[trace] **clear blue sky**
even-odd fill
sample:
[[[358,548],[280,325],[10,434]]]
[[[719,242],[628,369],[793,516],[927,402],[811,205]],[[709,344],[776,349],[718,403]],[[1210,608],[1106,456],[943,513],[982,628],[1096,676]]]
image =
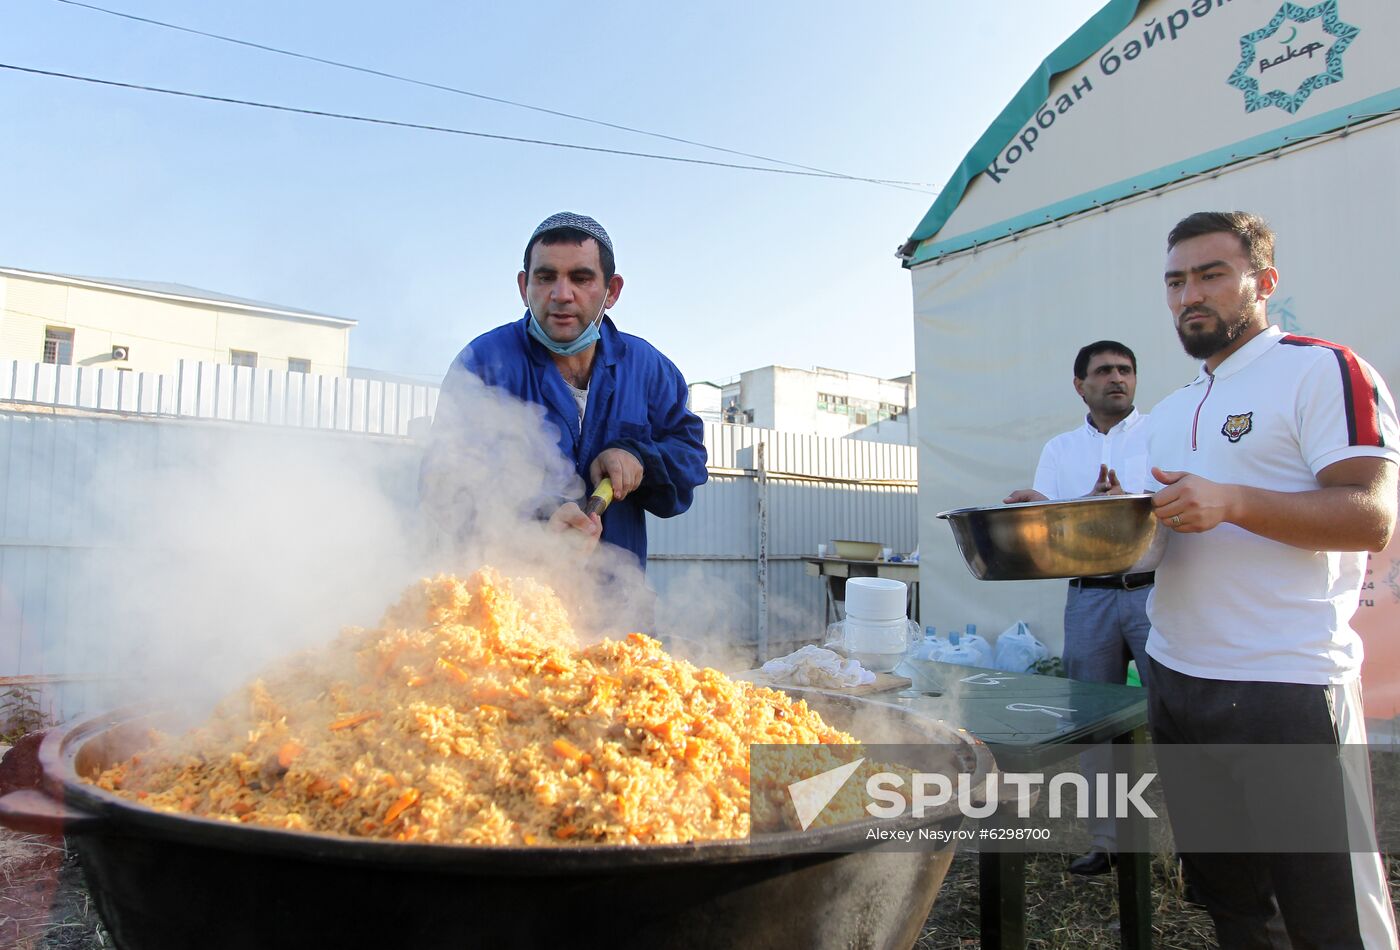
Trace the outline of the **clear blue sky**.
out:
[[[910,282],[893,255],[935,196],[859,183],[690,166],[307,117],[108,88],[0,70],[1,265],[76,274],[177,282],[359,320],[351,336],[351,364],[436,378],[467,339],[522,312],[514,285],[523,243],[537,221],[559,209],[593,214],[612,232],[626,286],[613,319],[670,354],[690,380],[719,379],[762,365],[826,366],[886,376],[913,370]],[[172,0],[92,0],[108,8],[612,122],[856,175],[941,184],[1042,58],[1098,9],[1103,0],[865,3],[825,0],[703,3],[460,3],[408,0],[386,5],[322,0],[180,3]],[[0,62],[195,92],[511,135],[725,161],[749,160],[336,69],[136,23],[51,0],[8,0],[0,6]]]

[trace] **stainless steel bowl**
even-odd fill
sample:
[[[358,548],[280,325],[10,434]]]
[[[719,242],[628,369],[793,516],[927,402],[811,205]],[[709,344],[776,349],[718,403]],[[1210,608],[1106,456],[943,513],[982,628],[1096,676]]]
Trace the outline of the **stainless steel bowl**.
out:
[[[1161,527],[1153,514],[1150,494],[1131,494],[953,509],[936,515],[948,521],[958,546],[973,576],[983,580],[1017,580],[1062,578],[1152,571],[1162,558],[1170,531]]]

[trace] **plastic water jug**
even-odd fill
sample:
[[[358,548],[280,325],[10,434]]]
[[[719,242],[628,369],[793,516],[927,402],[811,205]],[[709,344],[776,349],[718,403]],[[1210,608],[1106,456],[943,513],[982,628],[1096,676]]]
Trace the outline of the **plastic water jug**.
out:
[[[979,666],[983,665],[980,652],[961,642],[955,642],[956,633],[951,633],[949,639],[949,643],[937,658],[940,662],[968,666]]]
[[[1049,649],[1030,633],[1025,623],[1019,621],[1015,627],[1002,633],[996,641],[993,665],[998,669],[1010,672],[1029,672],[1039,661],[1048,657]]]
[[[961,638],[960,643],[973,651],[978,658],[971,664],[990,668],[993,664],[994,651],[992,645],[987,640],[976,633],[976,624],[967,624],[965,633]]]
[[[927,660],[939,660],[941,654],[946,648],[946,644],[937,638],[935,627],[931,626],[925,627],[925,634],[923,640],[914,647],[910,655],[910,659]]]

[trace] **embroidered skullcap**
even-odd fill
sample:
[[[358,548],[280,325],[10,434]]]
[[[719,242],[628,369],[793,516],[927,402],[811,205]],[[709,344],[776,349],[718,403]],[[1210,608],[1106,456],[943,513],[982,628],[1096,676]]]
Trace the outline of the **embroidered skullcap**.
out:
[[[601,246],[606,247],[609,252],[615,253],[610,237],[602,225],[591,217],[571,212],[559,212],[547,218],[537,226],[527,244],[532,242],[541,235],[547,232],[564,228],[571,228],[579,230],[594,238]]]

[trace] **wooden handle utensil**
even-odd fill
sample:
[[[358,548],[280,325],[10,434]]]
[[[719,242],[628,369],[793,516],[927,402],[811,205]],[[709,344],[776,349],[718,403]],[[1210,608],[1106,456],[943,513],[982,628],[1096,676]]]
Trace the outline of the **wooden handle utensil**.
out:
[[[604,477],[599,483],[586,503],[584,510],[586,515],[597,514],[601,516],[613,499],[613,493],[610,478]]]

